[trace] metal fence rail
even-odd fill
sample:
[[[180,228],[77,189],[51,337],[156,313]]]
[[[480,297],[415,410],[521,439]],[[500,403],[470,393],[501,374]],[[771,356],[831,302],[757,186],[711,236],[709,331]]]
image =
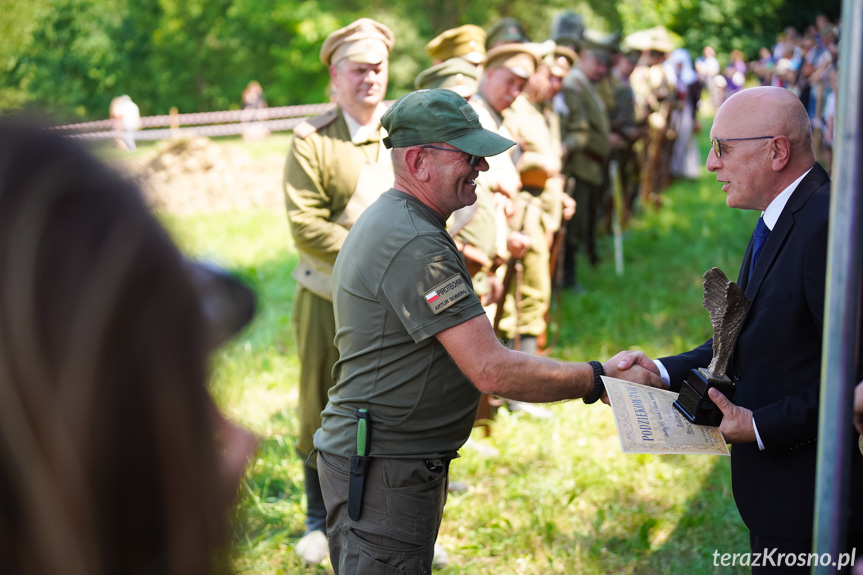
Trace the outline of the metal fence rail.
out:
[[[239,123],[203,125],[181,128],[167,128],[143,130],[134,132],[134,140],[139,141],[150,141],[192,136],[210,137],[236,135],[241,134],[254,127],[263,127],[272,132],[293,130],[294,127],[303,121],[305,117],[265,121],[250,123]],[[77,133],[66,134],[70,137],[91,140],[117,138],[121,136],[123,132],[111,129],[106,131]]]
[[[321,114],[333,108],[334,103],[316,104],[276,107],[251,110],[240,110],[149,116],[141,118],[142,129],[134,133],[135,140],[153,140],[166,139],[179,136],[220,136],[241,134],[252,125],[266,127],[270,132],[291,130],[307,117]],[[87,139],[98,139],[117,138],[121,133],[112,119],[56,126],[51,129],[65,131],[71,137]]]

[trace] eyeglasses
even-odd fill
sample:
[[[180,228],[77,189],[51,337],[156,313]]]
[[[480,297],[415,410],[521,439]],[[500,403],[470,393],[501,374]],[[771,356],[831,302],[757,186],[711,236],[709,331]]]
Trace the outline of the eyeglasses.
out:
[[[424,145],[420,148],[427,149],[433,149],[445,151],[462,153],[466,154],[468,153],[458,149],[452,148],[446,148],[429,145]],[[468,154],[469,158],[468,160],[471,167],[476,167],[480,161],[485,157],[476,155]]]
[[[721,157],[721,149],[720,142],[725,141],[742,141],[751,140],[772,139],[778,136],[763,136],[759,137],[737,138],[711,138],[712,147],[715,154],[717,158]]]

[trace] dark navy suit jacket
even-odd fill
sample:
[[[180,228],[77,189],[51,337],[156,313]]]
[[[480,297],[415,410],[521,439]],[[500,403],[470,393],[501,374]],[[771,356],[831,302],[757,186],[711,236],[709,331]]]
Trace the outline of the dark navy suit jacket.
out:
[[[732,481],[735,500],[742,518],[751,531],[771,537],[802,539],[812,537],[816,468],[817,437],[828,231],[830,179],[817,163],[793,192],[765,244],[751,277],[749,273],[752,243],[747,247],[737,281],[751,302],[727,371],[737,381],[734,403],[752,410],[765,450],[760,452],[757,442],[734,445],[731,452]],[[678,391],[690,369],[707,366],[712,358],[712,339],[688,353],[660,359],[670,375],[672,390]],[[850,526],[852,531],[863,530],[863,459],[854,441],[852,459],[851,509],[854,513]]]

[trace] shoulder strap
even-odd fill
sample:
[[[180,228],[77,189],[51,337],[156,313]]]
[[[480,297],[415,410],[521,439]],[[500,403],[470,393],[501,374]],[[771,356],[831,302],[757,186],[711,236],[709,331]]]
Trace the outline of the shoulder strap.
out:
[[[308,118],[294,128],[294,134],[302,139],[306,138],[320,129],[330,125],[338,119],[338,112],[335,108],[327,112],[312,118]]]

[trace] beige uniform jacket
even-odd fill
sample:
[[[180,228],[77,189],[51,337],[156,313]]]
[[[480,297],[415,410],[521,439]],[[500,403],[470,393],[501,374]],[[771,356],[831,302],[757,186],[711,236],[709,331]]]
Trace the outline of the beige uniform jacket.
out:
[[[543,108],[532,102],[526,94],[520,94],[504,114],[504,124],[517,142],[521,150],[521,156],[517,168],[522,171],[541,167],[552,176],[558,176],[562,169],[562,162],[559,118],[552,110]],[[542,210],[542,225],[545,230],[555,231],[559,229],[562,215],[562,205],[560,195],[563,189],[562,180],[558,177],[553,177],[548,180],[539,197]]]

